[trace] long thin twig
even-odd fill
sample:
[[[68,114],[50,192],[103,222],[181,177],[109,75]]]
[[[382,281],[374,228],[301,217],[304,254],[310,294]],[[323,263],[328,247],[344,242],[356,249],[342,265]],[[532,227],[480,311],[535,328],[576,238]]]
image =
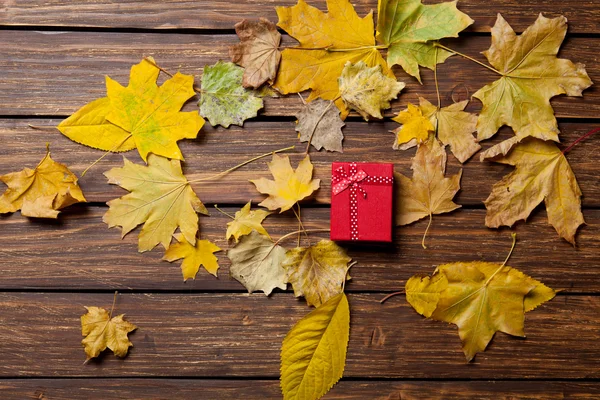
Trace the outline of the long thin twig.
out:
[[[467,55],[454,50],[443,45],[439,43],[434,43],[434,46],[441,48],[445,50],[453,53],[462,57],[478,64],[500,75],[504,75],[503,73],[488,65],[471,57]]]

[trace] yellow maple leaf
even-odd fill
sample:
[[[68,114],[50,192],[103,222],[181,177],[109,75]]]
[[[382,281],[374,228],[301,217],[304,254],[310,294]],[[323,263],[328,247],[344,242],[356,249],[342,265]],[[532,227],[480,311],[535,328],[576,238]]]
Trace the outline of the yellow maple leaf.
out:
[[[9,187],[0,197],[0,213],[14,212],[20,209],[23,216],[45,218],[57,218],[60,209],[79,202],[87,202],[77,182],[77,177],[63,164],[54,161],[50,156],[49,147],[45,156],[35,169],[26,168],[21,171],[7,174],[0,176],[0,180]]]
[[[285,259],[282,264],[288,275],[288,282],[292,284],[296,297],[304,296],[309,305],[319,306],[334,296],[342,292],[345,280],[351,277],[347,274],[348,264],[351,260],[344,250],[331,240],[322,240],[315,245],[306,248],[298,247],[287,251]]]
[[[457,324],[466,360],[471,361],[478,352],[484,351],[496,332],[500,331],[515,336],[524,337],[524,313],[532,310],[541,304],[552,299],[555,295],[555,291],[536,280],[511,267],[488,262],[475,261],[477,262],[460,262],[441,265],[435,271],[430,281],[409,280],[406,285],[407,299],[416,311],[433,319]],[[422,296],[426,291],[429,296]],[[412,291],[412,297],[407,295]],[[421,295],[415,296],[415,292]]]
[[[540,14],[535,23],[526,29],[521,35],[517,35],[499,13],[492,31],[492,46],[484,53],[490,63],[501,74],[501,78],[477,91],[473,96],[479,99],[483,104],[477,125],[478,139],[482,140],[492,137],[502,125],[508,125],[512,128],[519,140],[531,136],[546,140],[558,141],[559,131],[552,107],[549,100],[556,95],[581,96],[583,90],[593,84],[586,72],[583,64],[575,64],[568,60],[555,57],[567,31],[567,20],[563,15],[556,18],[546,18]],[[511,145],[517,141],[513,140]]]
[[[391,78],[396,78],[375,46],[374,26],[372,12],[363,18],[359,18],[349,0],[327,0],[328,13],[324,13],[318,9],[309,5],[303,0],[299,0],[297,6],[276,8],[279,19],[278,25],[301,43],[297,48],[283,50],[278,74],[274,86],[284,94],[313,89],[307,101],[317,98],[328,100],[335,100],[343,119],[349,112],[343,101],[339,96],[338,80],[347,61],[355,64],[363,60],[368,67],[380,65],[383,73]]]
[[[282,344],[281,352],[280,383],[284,400],[311,400],[318,399],[325,395],[342,376],[344,371],[349,336],[350,320],[350,311],[347,296],[343,293],[339,293],[300,320],[287,334]]]
[[[407,109],[400,112],[393,120],[403,125],[392,132],[396,134],[395,142],[393,146],[394,149],[406,149],[412,147],[417,144],[427,141],[431,132],[435,131],[435,128],[428,117],[424,116],[420,108],[408,102]]]
[[[109,312],[103,308],[93,307],[84,307],[89,311],[81,317],[82,333],[85,337],[82,341],[88,360],[97,356],[108,347],[117,357],[126,357],[129,347],[134,346],[129,340],[127,334],[138,328],[124,319],[124,314],[112,318]]]
[[[549,223],[553,225],[559,235],[574,245],[576,232],[579,226],[584,223],[581,207],[581,192],[574,174],[566,158],[554,143],[532,138],[528,138],[514,147],[508,155],[491,159],[496,162],[516,166],[515,170],[494,185],[489,197],[484,201],[487,209],[486,222],[487,227],[511,226],[517,221],[528,217],[535,207],[543,201],[545,202]]]
[[[195,138],[205,121],[195,112],[179,112],[185,102],[195,95],[193,87],[194,76],[182,74],[178,72],[159,87],[156,82],[160,71],[152,58],[148,58],[131,67],[129,85],[125,87],[106,76],[107,97],[93,101],[59,124],[57,128],[69,138],[79,143],[102,150],[114,152],[131,150],[136,147],[143,160],[147,162],[148,154],[152,153],[173,159],[184,159],[176,142],[185,138]]]
[[[241,210],[236,212],[234,220],[227,223],[226,239],[233,237],[237,242],[241,236],[248,235],[254,230],[263,235],[270,238],[270,236],[262,225],[262,221],[271,213],[263,210],[251,210],[251,202],[248,202]]]
[[[424,98],[419,97],[420,103],[419,107],[424,116],[428,118],[437,131],[437,136],[442,144],[449,145],[450,149],[456,158],[462,163],[466,161],[482,147],[477,143],[473,134],[476,130],[477,119],[477,115],[463,111],[468,104],[468,100],[454,103],[449,106],[440,108],[436,107]]]
[[[170,160],[150,153],[147,165],[137,165],[124,158],[124,167],[114,168],[104,174],[110,183],[119,185],[131,193],[108,202],[109,208],[102,220],[111,227],[122,226],[122,237],[139,225],[144,224],[139,236],[139,252],[150,250],[160,243],[168,250],[174,231],[178,228],[188,242],[195,245],[198,226],[198,213],[208,214],[206,208],[194,192],[181,169],[180,160]]]
[[[419,147],[412,163],[413,178],[411,179],[399,173],[395,174],[396,181],[400,183],[396,187],[398,202],[396,218],[396,225],[406,225],[429,216],[429,223],[423,237],[423,247],[426,248],[424,242],[434,214],[440,214],[452,211],[461,206],[451,201],[460,188],[460,182],[462,171],[451,177],[445,177],[446,153],[443,146],[438,143],[437,139],[433,138]]]
[[[301,161],[295,171],[291,167],[290,161],[288,156],[280,156],[274,152],[272,161],[267,164],[275,180],[263,178],[254,180],[250,180],[256,187],[259,192],[270,195],[258,205],[274,210],[279,208],[281,213],[287,210],[299,201],[309,196],[320,187],[320,179],[312,179],[313,166],[308,155]]]
[[[190,244],[181,234],[175,234],[176,243],[171,245],[165,252],[163,260],[170,262],[183,259],[181,266],[184,282],[188,279],[195,279],[200,267],[203,266],[208,272],[216,277],[219,267],[217,257],[212,254],[222,250],[213,243],[208,240],[203,240],[197,239],[195,245]]]

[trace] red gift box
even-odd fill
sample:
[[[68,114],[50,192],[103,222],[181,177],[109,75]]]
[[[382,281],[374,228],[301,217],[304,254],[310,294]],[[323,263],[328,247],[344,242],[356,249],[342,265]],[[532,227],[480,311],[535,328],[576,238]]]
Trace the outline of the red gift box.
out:
[[[330,236],[331,240],[344,241],[367,241],[392,242],[393,175],[393,164],[383,163],[351,163],[333,162],[332,167],[332,183],[330,223],[331,227]]]

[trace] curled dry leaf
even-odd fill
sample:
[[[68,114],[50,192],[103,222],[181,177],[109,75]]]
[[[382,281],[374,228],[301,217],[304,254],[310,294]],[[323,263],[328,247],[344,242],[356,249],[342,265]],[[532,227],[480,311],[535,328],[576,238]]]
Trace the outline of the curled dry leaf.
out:
[[[0,176],[0,181],[5,183],[9,187],[0,197],[0,213],[7,213],[21,210],[22,216],[44,218],[57,218],[59,210],[72,204],[87,201],[77,183],[78,179],[65,165],[54,161],[50,156],[49,147],[46,154],[39,164],[33,170],[25,167],[22,171],[6,174]]]
[[[482,147],[477,143],[473,134],[476,130],[477,119],[477,115],[463,111],[468,103],[468,99],[439,109],[424,98],[419,97],[420,103],[419,107],[425,117],[428,117],[433,126],[437,128],[437,136],[441,143],[450,146],[450,150],[461,163],[465,162]]]
[[[398,202],[398,209],[396,215],[396,225],[406,225],[429,216],[429,223],[423,238],[423,247],[425,247],[424,240],[432,220],[432,215],[445,213],[455,210],[461,206],[451,201],[460,188],[460,182],[462,171],[451,177],[445,177],[446,153],[443,146],[440,146],[436,139],[432,139],[419,147],[412,163],[413,176],[412,180],[399,173],[394,174],[398,184],[395,189]]]
[[[382,69],[380,65],[369,67],[362,60],[355,64],[349,61],[345,65],[339,80],[339,89],[341,97],[349,108],[355,110],[366,120],[371,116],[379,119],[383,118],[381,111],[390,108],[390,101],[397,98],[398,94],[406,85],[382,73]]]
[[[240,43],[230,47],[229,52],[231,58],[233,62],[245,68],[244,70],[242,83],[244,87],[257,88],[267,82],[272,83],[276,76],[279,63],[281,59],[281,54],[279,47],[281,40],[281,36],[275,24],[264,18],[260,18],[260,21],[253,21],[243,20],[235,25],[236,33],[240,39]]]
[[[297,116],[298,121],[295,129],[299,134],[299,138],[301,142],[310,142],[312,146],[319,150],[324,147],[327,151],[332,151],[343,152],[342,142],[344,138],[341,128],[345,125],[340,116],[340,112],[338,108],[334,106],[332,102],[319,99],[304,104]]]
[[[109,208],[102,220],[110,227],[118,226],[122,227],[122,237],[139,225],[144,224],[139,236],[139,252],[151,250],[160,243],[168,250],[174,232],[178,227],[188,242],[195,245],[198,226],[198,217],[197,213],[208,214],[206,208],[194,192],[187,179],[182,172],[180,162],[151,154],[148,158],[148,165],[137,165],[124,158],[124,167],[114,168],[104,174],[108,179],[109,183],[118,185],[131,192],[119,198],[108,202]]]
[[[567,30],[567,19],[562,16],[555,18],[546,18],[540,14],[535,23],[526,29],[521,35],[517,35],[499,13],[492,31],[492,43],[490,48],[484,53],[491,65],[501,73],[501,78],[477,91],[473,96],[479,99],[484,104],[477,123],[478,139],[483,140],[492,137],[502,125],[510,125],[517,136],[517,140],[511,140],[511,145],[526,137],[531,136],[544,140],[558,141],[559,132],[553,109],[549,100],[556,95],[581,96],[583,90],[589,87],[592,83],[587,74],[583,64],[575,64],[568,60],[556,57]],[[508,148],[504,144],[503,154],[507,154]]]
[[[189,243],[182,234],[175,234],[176,243],[171,245],[166,251],[163,260],[170,262],[183,259],[181,266],[184,282],[188,279],[194,279],[199,270],[200,266],[204,266],[207,272],[208,272],[216,277],[219,267],[217,258],[213,253],[221,251],[221,249],[213,243],[208,240],[203,240],[197,239],[195,245]]]
[[[262,291],[268,296],[274,288],[286,289],[286,273],[281,264],[285,256],[285,249],[282,247],[273,243],[270,239],[253,230],[249,235],[243,236],[237,244],[226,253],[231,262],[230,273],[237,280],[251,293],[257,291]]]
[[[400,112],[393,120],[403,125],[392,132],[396,134],[395,144],[394,142],[393,148],[403,150],[413,147],[419,143],[422,143],[428,140],[430,133],[436,131],[434,126],[428,117],[424,116],[422,110],[418,107],[408,102],[407,109]]]
[[[341,112],[342,120],[347,116],[348,110],[339,94],[338,80],[347,61],[358,62],[362,60],[370,67],[380,65],[384,74],[394,79],[393,74],[375,46],[374,28],[372,12],[363,18],[359,18],[349,0],[327,0],[328,14],[308,5],[304,0],[299,0],[298,4],[292,7],[276,7],[279,20],[278,25],[299,42],[299,47],[283,50],[280,68],[274,85],[283,94],[300,92],[312,89],[308,101],[318,98],[334,100]]]
[[[388,46],[387,61],[390,66],[398,64],[409,74],[415,77],[420,81],[419,66],[422,66],[433,69],[436,63],[443,63],[452,53],[435,47],[432,42],[447,37],[458,37],[458,33],[463,30],[474,22],[469,16],[456,9],[456,1],[430,5],[423,5],[420,0],[379,0],[378,7],[377,41]]]
[[[350,321],[350,311],[346,295],[341,293],[333,297],[300,320],[288,333],[283,342],[281,352],[281,372],[280,383],[284,400],[312,400],[321,398],[338,382],[344,372],[349,335]]]
[[[89,311],[81,316],[82,334],[85,338],[81,342],[83,346],[88,360],[99,356],[101,352],[108,348],[118,357],[126,357],[129,347],[133,346],[128,337],[128,334],[138,328],[124,319],[124,313],[112,318],[109,312],[102,308],[92,306],[84,307]]]
[[[281,213],[287,210],[299,201],[309,196],[320,187],[320,179],[312,179],[313,166],[308,155],[300,162],[296,170],[293,170],[288,156],[280,156],[274,152],[272,161],[268,163],[269,169],[274,177],[274,181],[264,178],[254,180],[250,180],[256,187],[259,192],[270,195],[258,205],[274,210],[279,208]]]
[[[406,284],[407,300],[418,313],[435,320],[443,321],[457,325],[464,353],[468,361],[472,360],[478,352],[484,351],[496,332],[500,331],[514,336],[524,337],[524,313],[532,310],[555,296],[555,291],[536,280],[511,267],[493,263],[476,261],[445,264],[438,267],[431,278],[412,277]]]
[[[299,247],[287,251],[282,266],[287,271],[288,281],[292,286],[296,297],[304,296],[308,304],[318,307],[334,296],[342,292],[345,280],[350,278],[348,274],[348,264],[351,260],[344,250],[331,240],[321,240],[318,244],[305,248]]]
[[[578,228],[584,221],[581,209],[581,192],[574,174],[566,158],[554,143],[532,138],[528,138],[514,147],[508,155],[491,159],[496,162],[516,166],[515,170],[494,185],[490,194],[485,203],[487,209],[486,218],[486,226],[495,228],[503,225],[512,226],[516,221],[527,218],[536,206],[543,201],[545,202],[549,223],[554,226],[560,237],[575,245],[575,235]]]
[[[270,236],[262,225],[262,222],[270,213],[264,210],[251,210],[251,202],[248,202],[241,210],[236,212],[234,220],[227,223],[226,239],[234,238],[236,242],[238,241],[241,236],[250,234],[253,230],[270,239]]]
[[[159,87],[156,82],[160,71],[150,56],[131,68],[129,85],[125,87],[106,76],[107,98],[102,98],[88,104],[56,127],[66,136],[76,142],[95,148],[107,151],[127,151],[136,147],[145,162],[149,153],[176,159],[184,159],[176,142],[185,138],[194,139],[205,122],[196,112],[179,112],[185,102],[196,94],[193,88],[193,76],[185,75],[178,72]]]
[[[218,61],[214,66],[205,66],[202,78],[200,100],[199,99],[200,114],[208,119],[212,126],[220,125],[226,128],[232,124],[242,126],[245,120],[256,116],[258,111],[263,107],[263,100],[257,96],[254,91],[246,89],[242,86],[242,78],[244,69],[230,62],[226,62]]]

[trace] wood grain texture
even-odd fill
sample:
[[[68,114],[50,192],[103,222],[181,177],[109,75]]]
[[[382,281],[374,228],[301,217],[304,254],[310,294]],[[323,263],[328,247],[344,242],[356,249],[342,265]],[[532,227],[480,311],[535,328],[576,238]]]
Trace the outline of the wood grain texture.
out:
[[[278,380],[222,380],[200,379],[126,379],[112,378],[107,380],[89,379],[22,379],[0,380],[0,394],[4,400],[38,399],[45,400],[86,400],[92,398],[101,398],[105,400],[155,400],[162,399],[195,400],[199,398],[206,400],[271,399],[282,399]],[[342,380],[322,399],[327,400],[420,400],[424,399],[437,400],[457,400],[508,399],[531,400],[542,398],[546,400],[583,399],[597,399],[600,395],[600,386],[594,382],[510,381],[455,382],[410,381],[399,382],[381,381],[348,381]]]
[[[3,75],[0,85],[0,115],[69,115],[88,102],[105,95],[105,74],[123,84],[127,83],[131,65],[137,63],[145,56],[153,56],[162,67],[173,72],[178,71],[199,77],[205,65],[228,59],[228,47],[239,41],[235,35],[174,34],[138,33],[125,34],[108,32],[45,32],[1,30],[0,35],[0,69]],[[481,87],[497,78],[494,73],[456,55],[439,67],[440,88],[445,105],[450,105],[453,94],[457,101],[468,97]],[[600,112],[600,89],[593,86],[584,92],[584,98],[558,96],[552,101],[557,117],[596,118]],[[600,38],[571,38],[564,43],[560,56],[585,64],[592,80],[600,80],[600,66],[597,49],[600,45]],[[432,101],[436,98],[432,71],[422,69],[423,86],[395,66],[396,75],[408,85],[387,116],[398,112],[408,101],[416,102],[418,93]],[[301,103],[296,94],[287,97],[265,99],[265,107],[260,116],[292,116],[299,110]],[[470,37],[444,42],[451,47],[483,60],[479,53],[490,46],[489,37]],[[468,108],[477,112],[482,105],[475,99]],[[193,100],[187,105],[186,110],[198,110]],[[285,35],[283,44],[292,44],[292,40]]]
[[[161,247],[142,254],[137,252],[138,229],[121,240],[119,229],[108,229],[101,219],[106,208],[92,207],[88,208],[76,207],[66,211],[56,222],[43,222],[26,219],[17,214],[0,218],[0,243],[4,244],[0,252],[0,289],[57,290],[144,290],[163,291],[176,290],[193,292],[234,290],[244,292],[243,286],[229,276],[229,261],[224,252],[216,253],[221,267],[218,280],[202,269],[195,280],[183,282],[178,261],[172,264],[162,261],[163,251]],[[481,260],[502,263],[510,247],[509,229],[492,230],[484,228],[484,210],[459,210],[453,213],[435,217],[427,239],[428,249],[420,247],[427,220],[397,229],[393,246],[361,245],[354,244],[349,246],[349,255],[359,263],[352,270],[352,280],[346,286],[349,291],[395,291],[403,288],[406,280],[416,273],[432,273],[435,266],[448,262]],[[586,210],[584,215],[588,224],[579,231],[577,249],[558,237],[553,228],[547,224],[545,212],[536,212],[527,224],[519,223],[516,228],[518,243],[508,265],[515,267],[556,289],[565,289],[570,293],[600,293],[600,210]],[[211,209],[212,217],[201,217],[201,237],[213,241],[225,251],[230,246],[224,239],[228,218]],[[269,216],[264,225],[275,238],[296,229],[297,223],[292,213]],[[307,229],[327,229],[329,225],[329,209],[303,209],[303,220]],[[281,244],[288,248],[296,245],[295,236]],[[324,233],[310,236],[316,238],[329,236]],[[225,209],[232,213],[236,209]]]
[[[244,128],[234,127],[227,129],[204,126],[200,132],[198,139],[179,142],[185,158],[184,171],[190,180],[207,178],[260,154],[294,145],[296,149],[289,153],[294,169],[303,157],[306,144],[298,142],[293,121],[278,122],[247,122]],[[57,125],[61,120],[30,120],[0,119],[0,175],[26,167],[34,168],[45,153],[46,143],[49,143],[54,159],[67,165],[78,175],[104,153],[73,142],[55,130],[37,130],[30,128],[29,124],[52,127]],[[395,136],[388,132],[399,125],[389,120],[384,122],[354,122],[348,121],[345,128],[344,153],[318,152],[312,149],[310,155],[315,167],[315,177],[321,179],[321,188],[310,198],[302,203],[306,205],[330,203],[331,162],[336,161],[365,161],[394,163],[396,171],[412,177],[410,166],[416,150],[396,151],[391,148]],[[192,184],[201,199],[208,204],[244,204],[250,200],[258,202],[264,198],[248,180],[263,177],[272,178],[267,167],[269,156],[215,180],[209,180]],[[462,188],[455,200],[464,206],[481,206],[491,191],[493,185],[514,168],[496,163],[478,161],[480,156],[476,155],[463,166]],[[578,144],[567,156],[583,192],[583,203],[585,207],[600,207],[600,165],[597,161],[596,140],[591,138]],[[123,165],[123,154],[110,154],[78,181],[89,202],[105,202],[122,195],[126,192],[117,186],[108,184],[103,172]],[[589,123],[561,123],[562,139],[566,146],[598,125]],[[484,149],[513,135],[507,128],[493,140],[482,143]],[[454,174],[461,168],[460,163],[450,154],[447,173]],[[143,163],[136,150],[124,154],[130,160],[137,163]],[[0,191],[5,187],[0,182]],[[224,186],[234,190],[223,190]]]
[[[5,2],[0,11],[0,25],[24,25],[78,27],[167,29],[233,29],[233,25],[244,18],[255,19],[261,16],[277,22],[275,6],[293,6],[297,0],[259,0],[243,2],[232,2],[225,0],[204,0],[201,5],[196,1],[185,0],[119,1],[102,0],[73,2],[62,0],[49,0],[42,2],[35,0],[14,0]],[[565,15],[569,20],[572,33],[599,33],[597,22],[600,13],[593,1],[559,0],[546,1],[543,5],[538,1],[519,1],[493,0],[487,1],[484,8],[480,0],[461,0],[458,5],[459,9],[471,16],[476,22],[467,31],[488,32],[495,21],[497,12],[501,12],[506,19],[520,32],[530,24],[530,20],[542,11],[547,16]],[[377,8],[377,0],[358,0],[352,2],[358,14],[362,16]],[[326,8],[324,0],[309,0],[308,3],[323,10]],[[436,3],[441,1],[435,0],[426,3]]]
[[[1,377],[40,376],[83,377],[202,376],[274,378],[279,376],[279,354],[282,339],[293,324],[311,310],[290,294],[278,293],[268,298],[261,294],[122,294],[118,296],[116,311],[138,326],[138,330],[129,336],[133,344],[126,359],[122,360],[107,353],[83,366],[84,356],[79,318],[85,311],[84,305],[111,307],[113,294],[0,293]],[[474,363],[466,364],[455,326],[423,319],[399,296],[380,305],[381,293],[349,295],[351,310],[351,329],[347,360],[344,376],[348,378],[449,379],[554,379],[596,379],[600,377],[597,360],[600,356],[600,348],[589,345],[596,340],[600,326],[600,297],[563,295],[527,314],[525,323],[527,339],[514,338],[504,334],[497,334],[487,351],[478,355]]]

